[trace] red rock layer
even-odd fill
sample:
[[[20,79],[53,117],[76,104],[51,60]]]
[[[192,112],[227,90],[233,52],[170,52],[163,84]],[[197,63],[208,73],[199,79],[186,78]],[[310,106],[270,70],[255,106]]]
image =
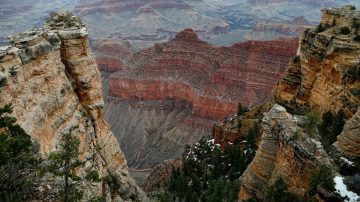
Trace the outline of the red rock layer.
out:
[[[133,51],[130,44],[127,42],[122,41],[117,39],[106,38],[106,39],[99,40],[95,42],[92,46],[93,49],[96,54],[96,59],[98,67],[101,71],[114,72],[119,71],[124,69],[124,65],[122,61],[125,57],[126,58],[130,57],[133,53]]]
[[[128,61],[126,70],[111,75],[109,95],[115,97],[126,99],[162,100],[170,98],[186,100],[192,103],[193,114],[199,117],[219,120],[236,111],[239,101],[245,105],[251,105],[260,102],[270,95],[272,88],[280,79],[289,60],[296,52],[298,43],[296,39],[281,39],[274,41],[265,41],[259,42],[251,41],[234,45],[230,47],[216,47],[199,40],[197,36],[190,28],[177,35],[174,39],[167,43],[157,44],[153,47],[134,54]]]

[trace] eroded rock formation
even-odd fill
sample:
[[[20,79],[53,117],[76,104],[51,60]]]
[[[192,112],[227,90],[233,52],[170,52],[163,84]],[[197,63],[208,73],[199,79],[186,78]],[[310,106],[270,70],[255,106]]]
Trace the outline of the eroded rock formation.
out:
[[[110,96],[125,99],[161,100],[169,98],[189,101],[192,105],[192,113],[198,117],[218,120],[236,111],[238,103],[242,103],[247,106],[262,101],[269,96],[273,87],[280,78],[289,59],[296,52],[297,44],[295,39],[281,39],[276,41],[260,42],[252,41],[235,45],[231,47],[216,47],[199,40],[194,32],[189,29],[180,33],[170,42],[156,45],[152,48],[139,52],[128,60],[128,66],[137,67],[110,75]]]
[[[360,24],[360,12],[352,10],[351,6],[333,10],[324,9],[321,23],[318,28],[307,28],[301,37],[300,42],[300,56],[291,62],[288,72],[280,83],[277,95],[277,101],[292,109],[299,107],[306,108],[310,107],[316,109],[320,112],[344,110],[347,118],[349,118],[356,113],[360,101],[358,92],[360,87],[358,62],[359,58],[360,45],[356,38],[360,35],[357,25]]]
[[[230,47],[216,47],[200,40],[192,29],[188,29],[178,34],[173,40],[166,43],[157,44],[153,47],[139,52],[124,60],[123,70],[111,74],[109,80],[109,94],[106,105],[105,114],[121,143],[126,141],[126,145],[120,145],[124,150],[131,167],[141,169],[154,167],[166,159],[175,158],[180,155],[185,144],[193,144],[203,136],[211,134],[213,124],[236,111],[239,102],[250,105],[261,102],[270,94],[273,87],[281,76],[290,57],[295,54],[298,45],[295,39],[283,39],[260,42],[252,41],[236,44]]]
[[[264,114],[262,121],[263,131],[258,150],[252,162],[242,176],[239,198],[243,200],[253,196],[264,200],[266,189],[279,176],[283,177],[292,193],[302,196],[308,191],[311,170],[321,165],[329,165],[329,160],[345,159],[354,169],[355,163],[346,159],[358,161],[360,148],[359,139],[359,96],[358,92],[360,85],[358,64],[360,47],[358,42],[359,34],[358,24],[360,19],[360,12],[355,10],[353,6],[346,6],[338,9],[324,9],[321,24],[316,28],[306,28],[300,39],[300,50],[299,55],[293,58],[285,75],[274,93],[275,102],[283,104],[293,115],[286,112],[285,108],[277,104],[268,112]],[[319,142],[309,138],[309,134],[304,134],[304,117],[295,115],[304,113],[311,110],[317,111],[321,114],[328,111],[337,112],[343,109],[348,120],[343,130],[334,146],[336,152],[330,151],[331,158],[326,153]]]
[[[251,197],[256,197],[260,199],[264,199],[266,190],[268,186],[274,183],[277,178],[282,177],[288,186],[290,191],[303,197],[309,188],[310,179],[313,169],[322,165],[330,165],[330,161],[327,154],[323,148],[320,142],[308,137],[303,130],[303,126],[299,125],[296,117],[286,112],[285,108],[279,105],[275,104],[269,112],[265,113],[262,122],[262,126],[263,130],[262,137],[259,147],[253,160],[242,176],[242,182],[239,197],[241,200]]]
[[[85,182],[81,185],[85,188],[85,200],[89,200],[94,197],[107,193],[107,200],[146,201],[147,197],[128,173],[127,163],[116,139],[107,123],[103,117],[103,109],[104,103],[102,94],[101,77],[96,65],[95,58],[90,49],[88,41],[88,33],[86,28],[77,17],[71,16],[67,13],[61,13],[52,18],[44,27],[12,36],[10,40],[11,46],[0,47],[0,67],[1,93],[0,106],[11,103],[14,109],[13,116],[17,118],[18,122],[31,137],[35,141],[40,145],[40,152],[44,156],[57,149],[62,134],[74,130],[73,134],[80,138],[80,158],[85,159],[94,154],[97,148],[101,148],[96,155],[95,165],[101,177],[114,176],[121,185],[110,193],[110,189],[105,182],[95,183]],[[45,185],[46,193],[55,187]],[[85,168],[79,170],[79,174],[83,176]],[[86,163],[85,167],[92,166]]]

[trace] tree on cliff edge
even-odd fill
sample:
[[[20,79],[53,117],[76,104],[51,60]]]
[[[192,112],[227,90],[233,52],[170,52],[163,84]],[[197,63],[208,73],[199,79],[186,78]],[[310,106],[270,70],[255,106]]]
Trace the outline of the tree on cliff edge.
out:
[[[81,179],[75,174],[75,169],[83,165],[83,162],[78,159],[79,153],[79,146],[80,142],[78,138],[71,133],[77,128],[72,128],[69,132],[65,133],[61,138],[60,145],[61,149],[57,151],[50,154],[48,158],[49,163],[46,167],[46,171],[53,173],[54,175],[63,177],[64,181],[64,185],[63,196],[65,202],[74,201],[80,200],[83,196],[83,192],[76,187],[73,182],[79,181]]]
[[[85,170],[86,176],[83,178],[77,175],[76,170],[84,165],[88,161],[94,161],[98,148],[95,148],[92,156],[83,160],[79,160],[79,150],[80,140],[74,133],[78,128],[76,125],[67,132],[62,135],[60,142],[60,149],[56,151],[51,153],[48,158],[48,162],[45,167],[45,171],[49,172],[57,176],[63,177],[64,181],[64,185],[62,191],[64,202],[74,201],[78,201],[82,199],[84,194],[79,185],[79,183],[85,180],[93,182],[101,182],[98,172],[92,169],[93,167],[90,168],[90,170]]]
[[[34,179],[30,180],[35,172],[36,162],[33,151],[32,144],[30,137],[16,122],[16,118],[11,117],[10,115],[13,111],[11,105],[6,105],[0,108],[0,201],[20,201],[32,194],[31,188],[33,187],[31,180],[34,181]]]

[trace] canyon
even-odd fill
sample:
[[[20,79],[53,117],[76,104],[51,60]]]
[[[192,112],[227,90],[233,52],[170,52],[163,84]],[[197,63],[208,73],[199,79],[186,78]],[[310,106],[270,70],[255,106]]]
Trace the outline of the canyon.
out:
[[[127,158],[129,165],[134,171],[138,170],[148,173],[156,166],[167,160],[176,158],[181,154],[186,144],[191,145],[204,136],[209,136],[214,124],[225,117],[236,112],[239,103],[248,106],[265,101],[270,94],[277,81],[281,78],[290,57],[296,54],[298,44],[297,39],[280,39],[272,41],[252,41],[236,44],[230,47],[217,47],[200,40],[192,29],[186,29],[178,34],[169,42],[157,44],[153,47],[132,54],[127,58],[123,59],[121,65],[110,63],[105,65],[98,62],[100,69],[118,70],[104,76],[104,89],[108,89],[107,99],[105,101],[105,117],[109,122]],[[109,54],[103,54],[101,61],[110,61],[113,56]],[[124,44],[116,48],[125,51],[130,50]],[[109,50],[106,45],[102,45],[98,48]]]

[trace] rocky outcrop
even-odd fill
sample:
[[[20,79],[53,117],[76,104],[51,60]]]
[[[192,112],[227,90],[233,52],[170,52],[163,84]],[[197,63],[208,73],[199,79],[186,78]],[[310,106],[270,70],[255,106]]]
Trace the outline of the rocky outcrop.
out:
[[[299,107],[305,109],[310,107],[322,112],[344,110],[347,118],[349,118],[356,113],[360,101],[358,92],[360,87],[358,62],[359,58],[360,44],[356,39],[359,38],[359,30],[357,26],[360,21],[360,12],[354,10],[351,6],[333,10],[324,9],[321,23],[318,28],[307,28],[301,37],[300,42],[300,56],[291,63],[288,72],[279,85],[277,96],[277,101],[292,109]]]
[[[241,186],[239,195],[239,199],[242,200],[252,197],[256,197],[260,199],[264,199],[264,194],[268,186],[274,183],[278,177],[282,177],[288,186],[290,192],[303,196],[308,191],[311,174],[313,169],[321,165],[330,165],[330,161],[320,142],[308,137],[304,130],[300,119],[286,112],[285,108],[279,105],[275,104],[269,112],[265,113],[262,122],[262,126],[263,130],[262,137],[259,147],[253,160],[244,173],[241,178]]]
[[[100,74],[96,65],[95,58],[90,49],[88,41],[88,33],[86,28],[77,17],[72,16],[68,13],[62,13],[54,16],[44,27],[12,36],[10,40],[11,46],[0,47],[0,67],[1,93],[0,106],[11,103],[14,109],[13,116],[17,118],[18,122],[31,137],[36,142],[40,145],[40,153],[44,156],[57,149],[61,135],[70,131],[80,139],[80,159],[88,159],[99,148],[94,163],[101,177],[114,176],[121,185],[110,193],[110,188],[105,182],[95,183],[85,182],[81,185],[85,191],[84,200],[89,200],[94,197],[106,194],[107,200],[146,201],[147,197],[141,189],[136,185],[134,180],[129,175],[126,161],[117,141],[109,126],[103,117],[103,101]],[[86,168],[85,168],[78,170],[81,176]],[[46,189],[55,189],[45,185]]]
[[[239,197],[242,200],[252,197],[263,199],[266,192],[266,187],[273,183],[279,175],[284,178],[290,192],[302,197],[308,190],[311,170],[321,165],[329,165],[329,158],[319,142],[309,138],[303,129],[305,117],[290,114],[286,112],[285,108],[293,114],[303,114],[311,110],[317,111],[321,114],[328,111],[337,112],[342,109],[348,119],[342,132],[333,146],[334,150],[329,153],[336,163],[338,159],[348,164],[356,164],[349,160],[358,160],[359,156],[359,99],[358,91],[360,86],[358,66],[360,45],[357,40],[359,33],[358,25],[360,18],[360,12],[355,10],[353,6],[347,6],[337,9],[324,9],[321,24],[316,28],[306,28],[300,39],[300,48],[297,56],[293,58],[283,78],[274,92],[274,101],[285,106],[283,107],[277,104],[268,112],[264,114],[262,121],[263,131],[258,150],[252,162],[242,176]],[[352,170],[354,165],[349,165]]]
[[[346,123],[342,132],[338,137],[337,140],[338,141],[334,143],[335,148],[343,154],[348,158],[352,160],[360,160],[360,135],[359,137],[360,131],[360,110],[358,110],[356,114],[349,120]]]

